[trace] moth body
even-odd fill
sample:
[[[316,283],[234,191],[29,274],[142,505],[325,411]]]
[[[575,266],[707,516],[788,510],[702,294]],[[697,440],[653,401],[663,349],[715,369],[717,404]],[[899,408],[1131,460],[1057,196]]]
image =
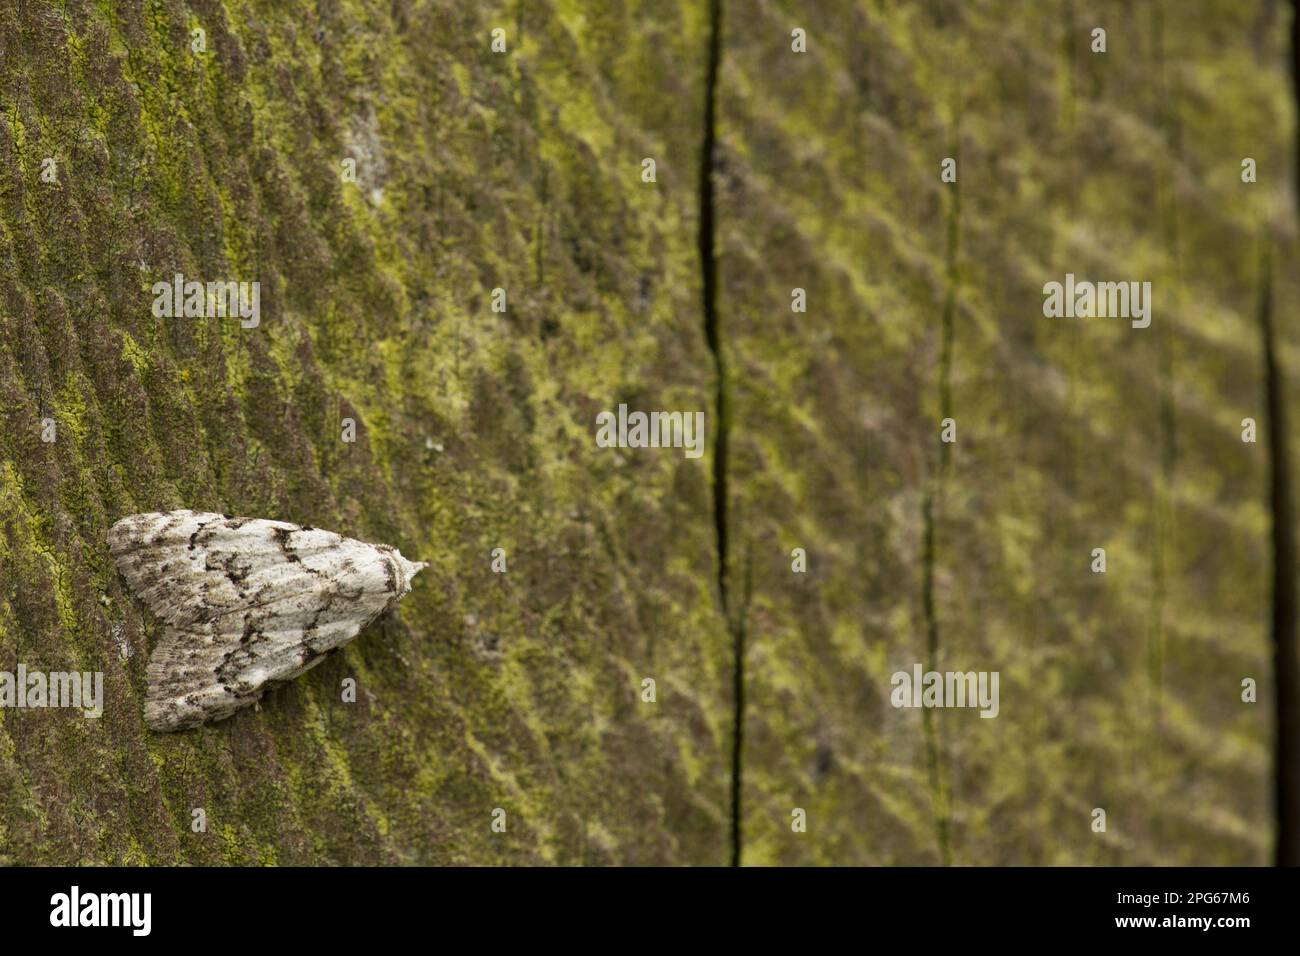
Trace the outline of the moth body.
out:
[[[411,580],[426,564],[410,562],[392,547],[365,543],[330,532],[283,522],[184,510],[132,515],[117,522],[109,531],[110,552],[134,593],[164,622],[163,635],[149,659],[145,715],[147,726],[156,731],[182,730],[225,717],[256,702],[275,684],[290,680],[319,663],[323,656],[351,641],[370,621],[392,607],[410,590]]]

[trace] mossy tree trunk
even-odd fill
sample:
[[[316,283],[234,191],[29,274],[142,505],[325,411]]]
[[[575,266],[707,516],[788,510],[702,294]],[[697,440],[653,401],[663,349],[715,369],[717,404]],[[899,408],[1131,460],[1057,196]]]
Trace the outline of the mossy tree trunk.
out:
[[[1278,518],[1280,440],[1241,442],[1241,419],[1296,420],[1289,391],[1262,388],[1261,368],[1293,380],[1298,275],[1279,267],[1271,285],[1272,334],[1261,343],[1253,240],[1263,219],[1277,224],[1277,262],[1295,262],[1296,209],[1287,201],[1295,139],[1281,6],[1160,0],[1161,32],[1119,0],[1021,3],[728,2],[719,34],[716,0],[602,3],[430,0],[25,0],[0,7],[0,669],[103,671],[107,701],[99,720],[60,710],[0,710],[0,856],[12,863],[943,863],[1260,863],[1270,858],[1271,709],[1242,702],[1241,680],[1270,674],[1270,520]],[[285,519],[391,545],[429,565],[397,612],[253,711],[193,732],[156,736],[143,727],[144,672],[157,625],[126,592],[107,555],[105,532],[123,514],[184,507]],[[891,707],[891,675],[933,658],[941,669],[1001,672],[1000,716],[919,711]],[[1044,318],[1042,286],[1072,271],[1082,279],[1154,281],[1153,325]],[[707,454],[596,447],[594,416],[618,407],[707,412]],[[151,285],[186,278],[261,282],[261,321],[154,318]],[[1160,609],[1160,721],[1150,720],[1152,607]],[[939,174],[947,156],[957,157],[961,205]],[[938,448],[940,418],[956,419],[957,443]],[[942,509],[925,505],[942,454]],[[1244,156],[1258,160],[1259,183],[1239,179]],[[1107,573],[1091,573],[1092,549],[1107,550]],[[1091,52],[1096,26],[1109,28],[1106,53]]]

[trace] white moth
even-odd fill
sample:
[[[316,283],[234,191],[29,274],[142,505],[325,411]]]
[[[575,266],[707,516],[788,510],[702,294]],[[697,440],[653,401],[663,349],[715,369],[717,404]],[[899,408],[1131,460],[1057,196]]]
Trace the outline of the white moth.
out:
[[[323,655],[351,641],[366,624],[393,606],[409,591],[412,577],[427,565],[409,562],[391,546],[369,544],[326,531],[284,522],[184,510],[131,515],[115,523],[107,538],[115,562],[136,595],[165,623],[164,633],[149,659],[145,719],[152,731],[174,731],[225,718],[256,701],[275,684],[293,679],[321,661]]]

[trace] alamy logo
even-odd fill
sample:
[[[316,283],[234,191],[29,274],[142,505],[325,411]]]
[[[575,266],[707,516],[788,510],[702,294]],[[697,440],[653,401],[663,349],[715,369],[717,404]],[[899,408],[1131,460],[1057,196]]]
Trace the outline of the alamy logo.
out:
[[[23,663],[18,663],[16,672],[0,671],[0,707],[13,708],[46,708],[53,707],[82,709],[86,718],[100,718],[103,712],[103,672],[54,672],[28,671]]]
[[[596,416],[596,442],[599,447],[659,448],[663,447],[684,448],[686,458],[700,458],[703,452],[705,421],[704,412],[627,412],[627,404],[619,404],[617,412],[603,411]]]
[[[1090,318],[1094,317],[1129,318],[1133,328],[1147,328],[1151,322],[1151,285],[1150,281],[1098,282],[1085,281],[1076,283],[1074,273],[1067,273],[1064,284],[1052,280],[1043,286],[1044,301],[1043,312],[1045,317]]]
[[[260,282],[226,281],[186,281],[183,273],[176,273],[172,282],[158,281],[150,289],[155,297],[152,307],[152,314],[158,318],[210,318],[239,317],[243,328],[256,328],[260,322]]]
[[[49,923],[55,927],[131,927],[135,936],[149,936],[151,929],[151,893],[93,893],[81,894],[78,886],[73,885],[69,893],[55,893],[50,900],[52,907]]]
[[[999,712],[999,686],[1000,672],[924,672],[920,663],[914,665],[913,672],[899,671],[892,674],[891,683],[894,687],[890,701],[895,708],[980,707],[980,718],[995,718]]]

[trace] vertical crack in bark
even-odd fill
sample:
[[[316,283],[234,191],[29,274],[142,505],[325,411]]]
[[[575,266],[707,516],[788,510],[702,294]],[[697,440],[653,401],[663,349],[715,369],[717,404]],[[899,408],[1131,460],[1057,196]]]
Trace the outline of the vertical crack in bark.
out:
[[[1259,299],[1259,313],[1265,372],[1270,507],[1272,518],[1271,539],[1272,561],[1272,628],[1276,717],[1275,756],[1275,798],[1277,822],[1276,864],[1282,866],[1300,865],[1300,738],[1300,663],[1297,659],[1295,574],[1296,558],[1286,428],[1285,400],[1276,351],[1272,311],[1271,245],[1266,233],[1261,261]]]
[[[1271,537],[1273,565],[1272,625],[1277,729],[1275,738],[1277,835],[1276,858],[1277,865],[1300,866],[1300,710],[1300,663],[1297,659],[1296,636],[1296,597],[1295,592],[1296,554],[1287,441],[1285,400],[1276,351],[1272,318],[1271,267],[1269,248],[1266,244],[1261,278],[1260,315],[1264,354],[1270,476]]]
[[[1275,809],[1277,820],[1276,865],[1300,866],[1300,657],[1296,644],[1297,598],[1295,588],[1297,565],[1286,414],[1285,388],[1280,371],[1273,320],[1271,242],[1266,234],[1261,273],[1260,319],[1263,342],[1268,430],[1270,507],[1272,518],[1271,541],[1273,565],[1272,594],[1272,629],[1276,718],[1275,755]],[[1295,108],[1300,117],[1300,0],[1292,0],[1290,68]],[[1300,127],[1298,123],[1293,161],[1300,179]]]
[[[733,701],[730,779],[730,835],[731,865],[739,867],[741,860],[741,788],[743,760],[745,631],[742,624],[733,619],[729,588],[728,462],[730,425],[729,382],[717,306],[717,272],[715,242],[714,156],[716,145],[716,107],[718,76],[721,56],[722,0],[709,0],[709,44],[705,82],[704,125],[700,160],[698,245],[701,270],[704,328],[707,344],[713,359],[715,378],[715,440],[712,467],[712,483],[717,559],[717,583],[721,607],[732,641],[733,667]]]
[[[937,546],[936,509],[941,510],[943,486],[950,466],[951,450],[949,443],[940,441],[938,468],[923,492],[922,510],[923,530],[922,605],[926,629],[926,672],[937,671],[939,662],[940,632],[935,604],[934,585]],[[941,419],[952,417],[951,370],[958,275],[957,258],[959,242],[960,192],[960,174],[953,184],[947,222],[946,287],[942,314],[941,341],[938,387]],[[950,797],[943,776],[938,735],[933,712],[928,708],[921,708],[930,786],[935,818],[937,843],[942,864],[948,866],[952,864],[950,829]],[[959,159],[959,137],[952,150],[953,157]]]
[[[1166,625],[1169,585],[1168,555],[1172,546],[1175,528],[1173,494],[1177,456],[1177,424],[1174,400],[1174,361],[1172,324],[1165,320],[1156,331],[1159,369],[1159,438],[1160,470],[1153,496],[1154,532],[1151,543],[1153,591],[1148,623],[1147,663],[1152,725],[1158,729],[1162,723],[1168,632]],[[1162,4],[1152,5],[1152,35],[1157,74],[1156,126],[1167,139],[1172,160],[1176,162],[1181,154],[1181,124],[1167,77],[1164,38],[1164,20]],[[1177,197],[1169,191],[1168,182],[1173,177],[1166,177],[1157,184],[1157,198],[1166,246],[1172,255],[1175,313],[1178,307],[1177,292],[1182,286],[1181,260],[1179,250],[1180,237]]]

